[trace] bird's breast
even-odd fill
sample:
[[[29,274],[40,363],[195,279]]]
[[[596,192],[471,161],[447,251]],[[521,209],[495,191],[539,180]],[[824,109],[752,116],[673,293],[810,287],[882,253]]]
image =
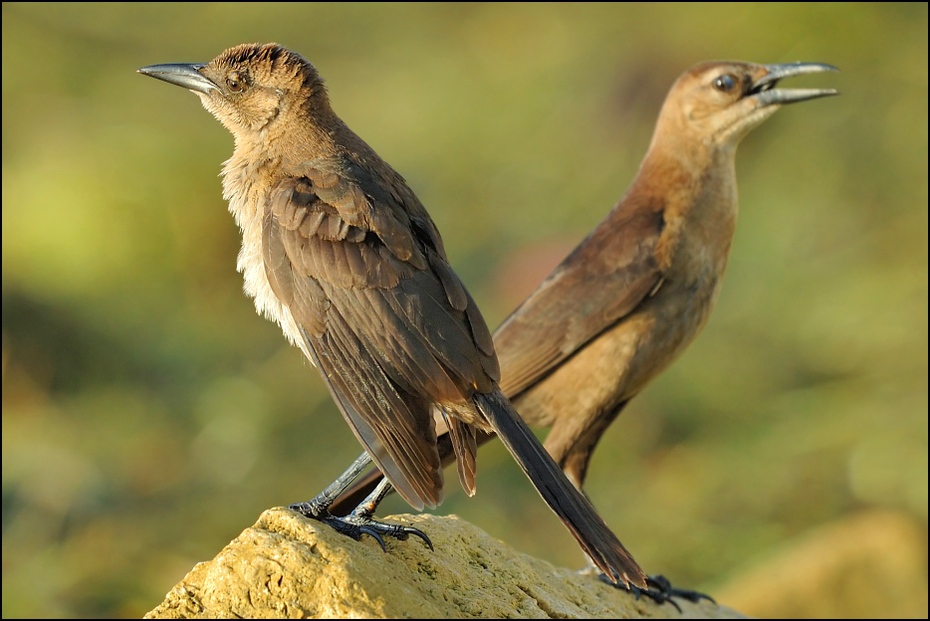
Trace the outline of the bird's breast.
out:
[[[275,184],[266,178],[268,166],[259,161],[250,161],[235,154],[226,163],[223,170],[223,193],[242,235],[242,242],[237,261],[237,270],[243,274],[245,293],[253,299],[257,312],[278,324],[290,342],[298,345],[302,350],[306,347],[298,326],[285,304],[277,297],[270,284],[265,270],[263,250],[263,219],[265,207]]]

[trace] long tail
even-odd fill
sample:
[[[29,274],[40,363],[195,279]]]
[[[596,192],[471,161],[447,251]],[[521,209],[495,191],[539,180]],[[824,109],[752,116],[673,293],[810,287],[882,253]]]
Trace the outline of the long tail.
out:
[[[628,589],[632,585],[646,589],[646,575],[632,556],[608,527],[590,502],[567,478],[500,390],[493,393],[477,393],[474,398],[475,403],[545,501],[563,522],[598,568],[615,583],[623,582]]]

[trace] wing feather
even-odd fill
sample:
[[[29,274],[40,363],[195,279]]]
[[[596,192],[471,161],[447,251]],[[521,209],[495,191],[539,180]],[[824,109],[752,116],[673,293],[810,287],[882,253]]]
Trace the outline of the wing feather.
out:
[[[611,212],[605,219],[495,331],[494,338],[502,371],[501,388],[512,399],[542,379],[558,365],[637,308],[644,300],[656,291],[663,278],[655,251],[664,227],[661,203],[634,204],[628,201]],[[624,239],[637,239],[637,245],[621,247]],[[618,234],[623,228],[635,230],[629,235]]]
[[[476,387],[486,389],[493,384],[489,371],[497,372],[492,339],[469,294],[446,261],[439,236],[420,205],[397,205],[400,194],[369,191],[337,174],[308,168],[304,177],[284,180],[269,196],[263,221],[263,255],[269,284],[301,330],[305,347],[354,433],[405,499],[417,508],[437,506],[442,497],[442,468],[438,454],[433,409],[440,403],[467,404]],[[456,426],[457,451],[464,460],[459,475],[469,491],[474,489],[474,430],[461,421]],[[357,168],[353,170],[353,179],[369,179]]]

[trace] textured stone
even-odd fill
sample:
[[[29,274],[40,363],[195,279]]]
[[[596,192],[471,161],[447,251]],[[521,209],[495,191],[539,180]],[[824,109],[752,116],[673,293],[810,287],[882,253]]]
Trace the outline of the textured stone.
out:
[[[399,515],[388,517],[389,521],[415,526],[427,532],[434,544],[434,552],[416,537],[405,541],[387,540],[387,553],[369,536],[358,543],[323,525],[280,507],[263,512],[256,524],[242,532],[212,560],[197,564],[146,618],[227,618],[231,617],[318,618],[640,618],[644,617],[743,618],[741,614],[709,602],[693,603],[681,601],[682,615],[670,604],[661,605],[604,584],[592,575],[555,567],[545,561],[521,554],[466,522],[453,516]]]

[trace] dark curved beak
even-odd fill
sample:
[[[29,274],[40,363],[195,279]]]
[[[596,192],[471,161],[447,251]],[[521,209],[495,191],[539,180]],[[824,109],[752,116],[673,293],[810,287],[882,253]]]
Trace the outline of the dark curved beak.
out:
[[[140,73],[178,86],[186,88],[192,91],[206,94],[219,88],[199,71],[207,65],[201,63],[197,64],[173,63],[147,66],[136,70]]]
[[[794,63],[764,65],[767,72],[754,83],[750,91],[750,95],[757,99],[763,106],[792,103],[829,96],[838,95],[838,91],[834,89],[776,89],[775,87],[780,79],[801,75],[831,71],[840,71],[837,67],[828,64],[816,63],[798,62]]]

